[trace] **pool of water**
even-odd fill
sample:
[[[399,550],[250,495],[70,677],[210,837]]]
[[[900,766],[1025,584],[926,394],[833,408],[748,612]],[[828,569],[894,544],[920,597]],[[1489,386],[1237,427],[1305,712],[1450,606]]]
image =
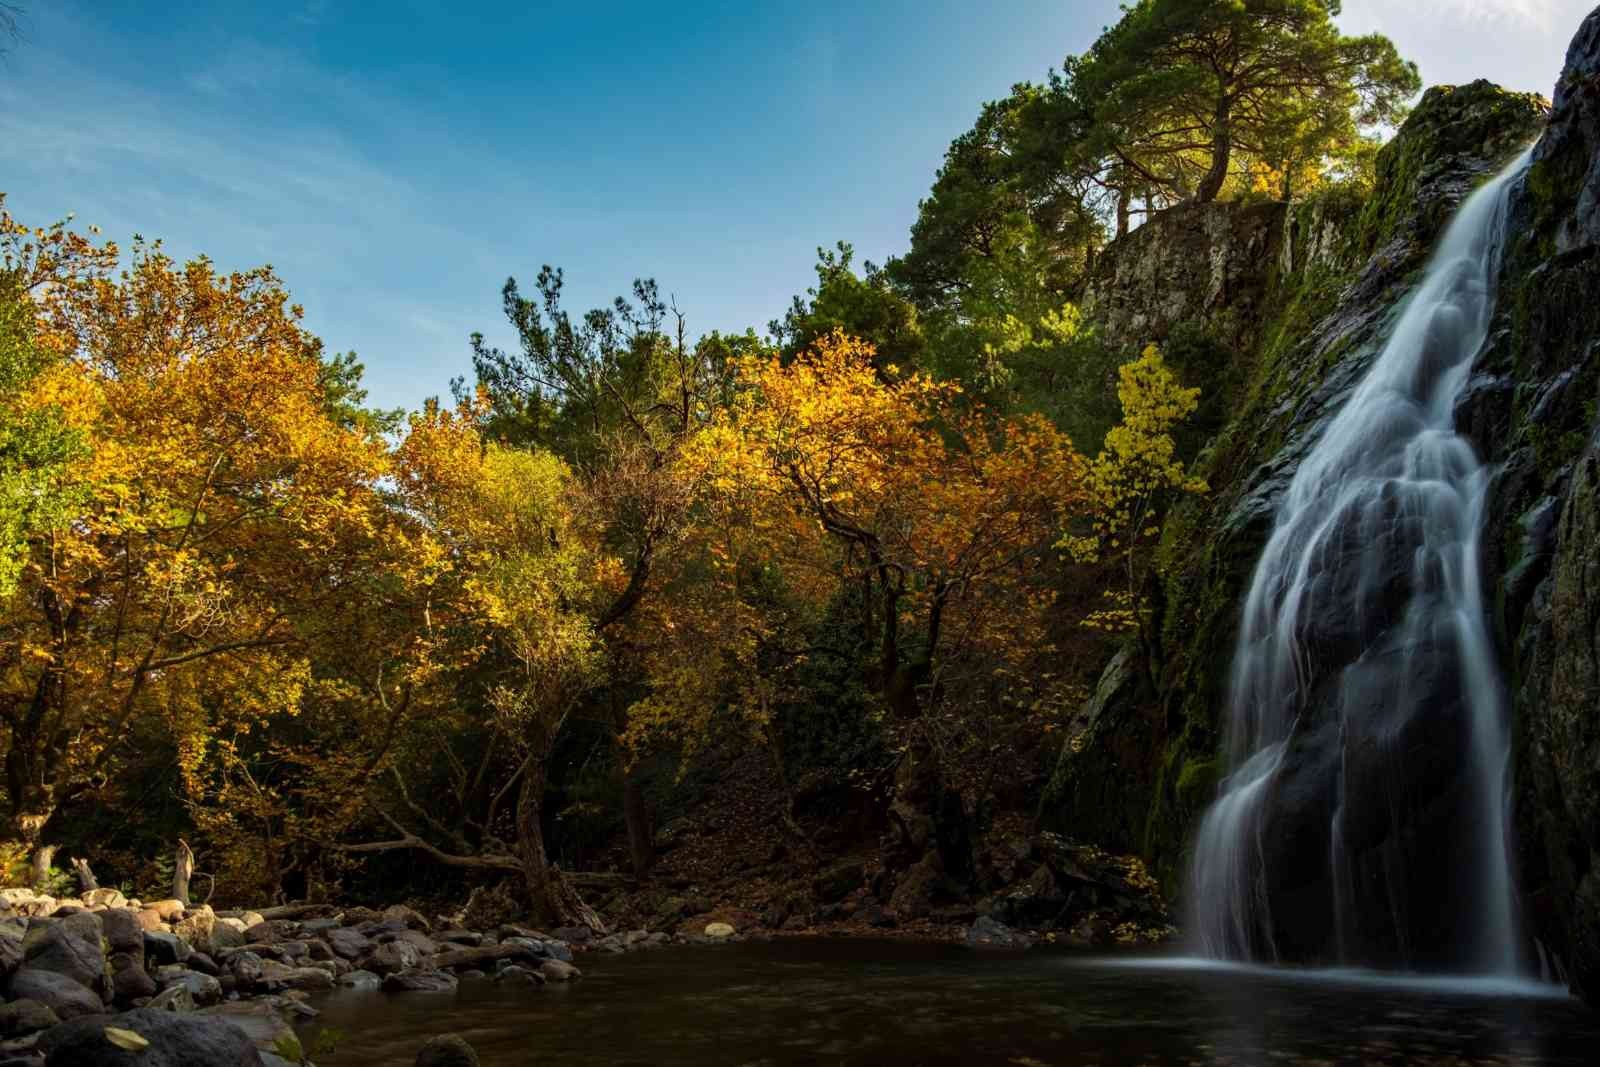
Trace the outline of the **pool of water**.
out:
[[[956,946],[885,942],[786,940],[578,958],[586,977],[570,985],[512,989],[470,980],[450,994],[335,993],[317,1001],[323,1024],[345,1033],[333,1055],[318,1058],[323,1067],[408,1067],[421,1043],[437,1033],[458,1032],[477,1047],[483,1066],[586,1065],[1012,1064],[1027,1067],[1047,1065],[1430,1063],[1443,1064],[1591,1064],[1600,1062],[1600,1020],[1557,990],[1529,983],[1407,978],[1359,972],[1297,972],[1146,955],[1100,956],[1042,950],[1022,954],[975,952]]]

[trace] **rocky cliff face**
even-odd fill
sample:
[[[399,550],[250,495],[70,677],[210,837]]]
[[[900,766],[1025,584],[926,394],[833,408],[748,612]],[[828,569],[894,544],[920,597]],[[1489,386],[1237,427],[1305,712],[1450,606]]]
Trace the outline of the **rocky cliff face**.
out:
[[[1515,715],[1517,812],[1526,922],[1587,995],[1600,991],[1600,627],[1600,437],[1595,408],[1600,359],[1600,15],[1597,11],[1578,34],[1546,128],[1546,103],[1483,83],[1431,90],[1380,158],[1376,187],[1366,196],[1335,193],[1309,204],[1162,216],[1106,252],[1085,302],[1103,332],[1121,341],[1157,340],[1178,321],[1200,319],[1236,356],[1227,409],[1235,413],[1197,461],[1214,492],[1170,517],[1160,551],[1155,639],[1118,654],[1076,724],[1045,803],[1046,820],[1060,830],[1146,855],[1169,885],[1178,888],[1196,821],[1215,794],[1221,727],[1242,597],[1280,497],[1312,442],[1370,365],[1445,223],[1466,194],[1535,138],[1541,137],[1528,178],[1511,198],[1512,240],[1503,261],[1496,318],[1456,420],[1497,472],[1483,562]],[[1442,798],[1458,787],[1443,773],[1435,787]]]
[[[1285,243],[1287,205],[1280,202],[1184,204],[1156,215],[1100,256],[1081,301],[1081,309],[1113,347],[1136,349],[1150,342],[1165,342],[1176,327],[1204,321],[1223,342],[1238,351],[1253,348],[1259,336],[1260,319]]]
[[[1585,21],[1570,48],[1547,129],[1536,148],[1527,182],[1513,205],[1514,242],[1506,253],[1497,334],[1481,361],[1476,400],[1458,415],[1479,436],[1479,447],[1503,463],[1491,512],[1486,569],[1496,584],[1496,615],[1513,701],[1516,824],[1525,920],[1546,964],[1592,1003],[1600,1003],[1600,554],[1600,119],[1600,14],[1599,9]]]

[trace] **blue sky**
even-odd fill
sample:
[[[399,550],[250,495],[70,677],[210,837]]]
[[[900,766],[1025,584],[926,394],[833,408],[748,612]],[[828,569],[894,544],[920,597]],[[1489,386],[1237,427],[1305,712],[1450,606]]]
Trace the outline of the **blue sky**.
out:
[[[643,4],[286,1],[274,3],[24,0],[24,41],[0,66],[0,186],[14,215],[36,225],[69,214],[124,242],[134,232],[161,239],[180,258],[204,251],[225,269],[273,263],[330,349],[360,353],[376,403],[413,406],[468,369],[467,336],[476,328],[505,344],[497,293],[508,273],[530,282],[543,262],[565,267],[573,310],[606,302],[638,276],[655,276],[688,314],[691,331],[763,329],[811,279],[816,246],[846,239],[875,261],[900,250],[949,140],[969,126],[981,104],[1082,50],[1116,14],[1115,0],[915,0]],[[1566,43],[1593,0],[1346,0],[1341,23],[1349,31],[1387,31],[1433,84],[1487,76],[1512,87],[1550,92]]]

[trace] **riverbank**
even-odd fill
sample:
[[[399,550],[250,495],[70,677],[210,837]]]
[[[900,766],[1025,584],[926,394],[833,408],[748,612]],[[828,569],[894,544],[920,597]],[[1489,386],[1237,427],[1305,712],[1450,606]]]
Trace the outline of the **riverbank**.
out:
[[[97,889],[78,898],[58,899],[23,889],[0,890],[0,967],[6,1002],[0,1009],[0,1067],[99,1064],[301,1064],[310,1060],[293,1027],[317,1016],[308,999],[338,991],[373,994],[450,993],[466,980],[526,989],[573,982],[583,976],[580,960],[681,946],[731,945],[754,941],[833,941],[857,939],[1023,950],[1037,942],[1107,946],[1120,938],[1109,911],[1091,909],[1074,929],[1014,929],[996,918],[992,899],[978,911],[951,905],[938,914],[902,917],[836,868],[815,880],[833,900],[809,911],[796,907],[760,912],[690,896],[659,912],[670,921],[601,933],[579,925],[546,930],[515,922],[468,926],[469,908],[430,917],[405,904],[378,909],[315,904],[227,912],[179,901],[130,901],[114,890]],[[1006,914],[1023,914],[1038,903],[1045,880],[1033,874],[1031,892],[1010,897]],[[1043,896],[1061,916],[1053,867],[1041,865],[1054,889]],[[1160,919],[1158,896],[1139,906],[1147,918]],[[1078,866],[1083,885],[1104,885]]]

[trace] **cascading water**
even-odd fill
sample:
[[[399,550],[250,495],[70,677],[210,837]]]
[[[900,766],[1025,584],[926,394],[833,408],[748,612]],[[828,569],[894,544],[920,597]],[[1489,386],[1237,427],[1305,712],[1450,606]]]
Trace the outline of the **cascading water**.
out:
[[[1206,956],[1235,959],[1330,960],[1406,967],[1441,964],[1500,975],[1516,972],[1519,953],[1505,827],[1507,748],[1503,693],[1480,588],[1478,539],[1489,476],[1469,443],[1454,431],[1454,407],[1489,328],[1509,189],[1527,167],[1526,153],[1462,205],[1373,366],[1305,458],[1277,506],[1274,528],[1252,578],[1234,660],[1226,752],[1231,770],[1199,831],[1191,874],[1192,927]]]

